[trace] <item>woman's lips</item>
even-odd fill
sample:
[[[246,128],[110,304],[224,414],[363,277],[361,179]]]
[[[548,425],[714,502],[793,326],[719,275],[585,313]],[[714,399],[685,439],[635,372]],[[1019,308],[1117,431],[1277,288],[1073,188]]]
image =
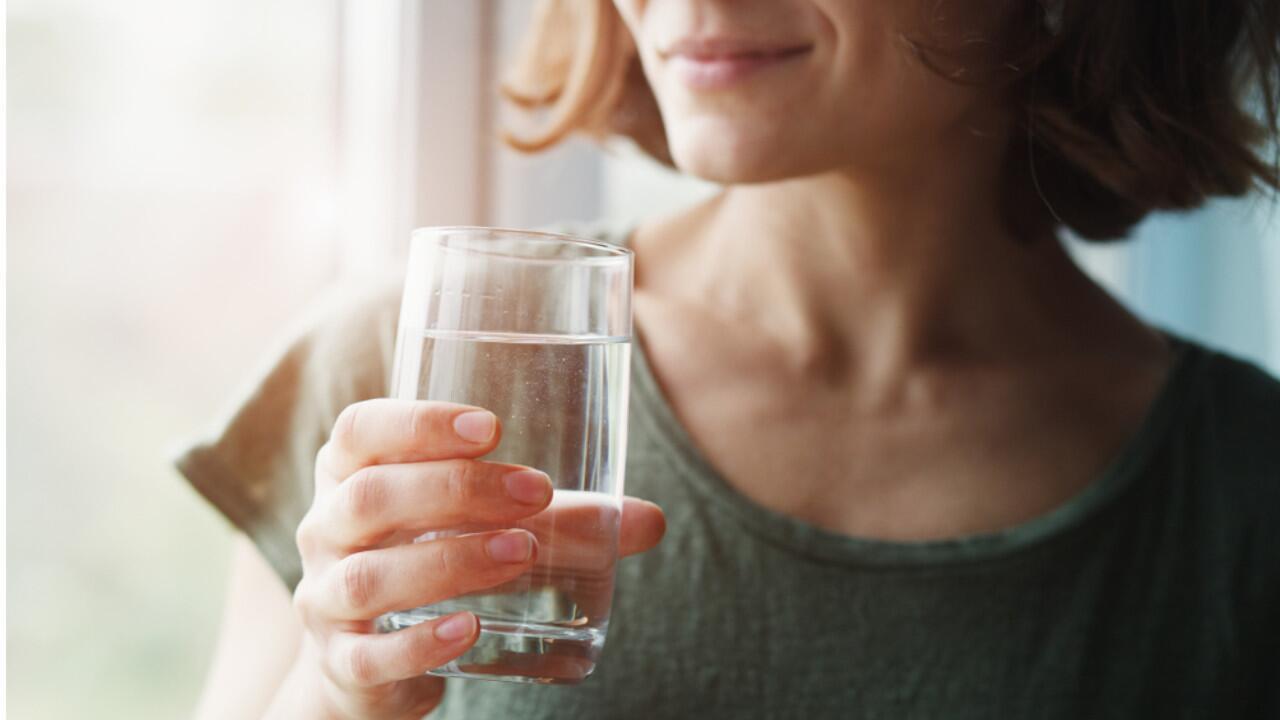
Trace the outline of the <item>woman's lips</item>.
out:
[[[743,49],[739,48],[725,48],[723,44],[709,43],[701,47],[694,45],[674,48],[666,57],[673,72],[684,84],[692,89],[706,91],[728,88],[763,70],[781,65],[807,54],[812,47],[805,45],[782,47]]]

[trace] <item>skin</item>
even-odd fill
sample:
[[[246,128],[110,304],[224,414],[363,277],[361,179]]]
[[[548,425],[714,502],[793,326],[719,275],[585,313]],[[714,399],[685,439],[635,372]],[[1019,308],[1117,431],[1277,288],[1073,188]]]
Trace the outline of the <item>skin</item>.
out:
[[[991,90],[949,83],[914,60],[896,38],[921,33],[917,3],[793,0],[710,2],[619,0],[618,6],[634,37],[661,111],[675,162],[682,170],[730,184],[710,202],[637,229],[636,317],[650,362],[681,422],[726,481],[761,505],[840,533],[893,540],[944,538],[1005,528],[1049,511],[1085,488],[1133,434],[1167,374],[1171,352],[1162,337],[1138,321],[1078,270],[1054,238],[1014,238],[999,215],[1000,168],[1012,139],[1009,107]],[[665,49],[683,36],[740,35],[810,50],[730,88],[711,92],[688,88]],[[974,13],[977,34],[994,32],[999,20]]]
[[[358,403],[344,409],[316,460],[315,499],[296,533],[305,573],[290,607],[278,581],[249,550],[239,549],[224,632],[198,717],[263,717],[270,717],[345,718],[420,718],[439,702],[445,681],[423,674],[462,654],[478,639],[479,627],[472,613],[458,613],[391,634],[375,633],[372,620],[387,611],[432,603],[515,579],[538,562],[537,530],[553,495],[546,475],[521,466],[479,460],[501,442],[500,421],[484,409],[450,403],[380,399]],[[649,549],[665,531],[662,513],[653,504],[627,497],[623,505],[618,553],[623,556]],[[575,510],[555,516],[561,547],[548,554],[589,564],[592,549],[575,544]],[[449,529],[463,525],[490,525],[503,528],[417,543],[405,542],[423,531]]]
[[[899,37],[921,29],[912,3],[832,0],[617,0],[660,106],[675,162],[684,171],[727,184],[721,195],[678,215],[644,224],[636,232],[636,323],[650,363],[682,423],[724,479],[758,504],[841,533],[888,540],[936,539],[1005,528],[1050,511],[1087,486],[1134,432],[1169,372],[1168,345],[1083,275],[1053,238],[1011,238],[998,213],[1001,162],[1012,142],[1010,110],[992,91],[950,84],[912,60]],[[370,621],[383,610],[420,604],[501,582],[525,571],[538,555],[502,563],[483,544],[502,533],[518,546],[524,529],[396,547],[389,541],[411,528],[473,521],[518,523],[546,505],[517,503],[505,494],[500,476],[516,468],[477,461],[498,441],[461,441],[451,424],[467,407],[375,400],[344,412],[318,459],[316,501],[298,533],[306,574],[291,607],[274,577],[247,544],[240,546],[222,639],[199,717],[261,717],[292,717],[417,718],[439,703],[443,682],[420,674],[463,653],[477,637],[473,618],[463,614],[457,639],[441,640],[433,622],[390,636],[370,635]],[[805,52],[714,92],[690,88],[673,68],[672,42],[715,34],[796,45]],[[659,541],[664,523],[657,507],[631,499],[624,508],[621,554],[643,551]],[[981,3],[957,2],[967,32],[992,33],[999,23],[980,14]],[[251,630],[271,618],[271,632]]]

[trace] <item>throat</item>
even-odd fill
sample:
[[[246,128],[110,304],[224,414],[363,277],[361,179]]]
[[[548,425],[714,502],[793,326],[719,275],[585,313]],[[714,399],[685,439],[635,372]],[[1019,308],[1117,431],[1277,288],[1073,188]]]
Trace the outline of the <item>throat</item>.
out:
[[[831,378],[854,372],[868,378],[890,378],[898,367],[972,354],[986,359],[1000,352],[1016,352],[1019,343],[1044,351],[1052,342],[1045,331],[1062,335],[1075,331],[1045,321],[1069,318],[1078,308],[1063,303],[1088,290],[1089,285],[1056,240],[1020,244],[985,221],[969,223],[963,232],[936,235],[904,230],[887,238],[869,236],[858,226],[829,226],[817,219],[793,219],[791,210],[753,216],[743,207],[757,200],[748,188],[737,188],[687,213],[642,229],[635,238],[638,261],[636,288],[692,308],[722,327],[715,331],[755,336],[787,357],[786,367]],[[791,195],[795,188],[782,188],[771,193]]]

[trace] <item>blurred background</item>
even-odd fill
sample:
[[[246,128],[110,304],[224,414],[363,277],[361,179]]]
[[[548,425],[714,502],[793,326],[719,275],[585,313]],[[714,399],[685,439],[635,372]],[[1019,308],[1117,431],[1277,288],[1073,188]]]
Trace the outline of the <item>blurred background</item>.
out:
[[[502,114],[492,89],[530,8],[527,0],[432,2],[425,0],[11,0],[8,4],[8,712],[14,718],[173,718],[187,714],[197,694],[217,627],[231,530],[169,466],[175,451],[206,432],[284,340],[282,335],[326,283],[359,278],[401,257],[413,225],[466,223],[535,226],[559,220],[599,218],[628,223],[694,201],[716,188],[665,172],[626,147],[575,142],[538,158],[517,157],[493,141]],[[1230,350],[1280,373],[1280,209],[1265,199],[1217,203],[1192,215],[1152,217],[1127,245],[1077,249],[1080,261],[1141,313],[1166,327]]]

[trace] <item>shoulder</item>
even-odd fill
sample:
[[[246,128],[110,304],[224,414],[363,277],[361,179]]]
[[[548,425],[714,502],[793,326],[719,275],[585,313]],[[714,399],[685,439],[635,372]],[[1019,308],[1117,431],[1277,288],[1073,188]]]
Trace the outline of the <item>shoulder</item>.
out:
[[[319,416],[332,415],[351,402],[384,394],[391,369],[403,281],[402,274],[387,271],[336,282],[320,293],[284,334],[284,350],[269,354],[272,375],[284,374],[290,378],[304,404],[317,406]]]
[[[180,450],[175,465],[197,491],[251,538],[290,587],[298,581],[302,571],[292,537],[297,524],[311,502],[314,457],[341,409],[350,403],[385,394],[393,349],[401,281],[382,275],[334,284],[319,296],[282,336],[281,342],[266,355],[265,364],[235,396],[228,412],[199,440]]]
[[[1176,528],[1196,539],[1192,555],[1206,559],[1205,575],[1223,578],[1214,591],[1231,598],[1243,624],[1256,627],[1274,623],[1276,602],[1280,601],[1280,468],[1280,382],[1257,365],[1225,353],[1201,348],[1199,381],[1184,431],[1170,451],[1190,489],[1184,520]]]
[[[1280,502],[1280,381],[1255,364],[1222,352],[1201,348],[1203,368],[1201,384],[1197,399],[1195,414],[1199,432],[1215,460],[1230,471],[1229,475],[1261,483],[1274,500]]]
[[[403,284],[403,275],[389,270],[365,277],[345,280],[326,289],[308,309],[301,319],[297,335],[316,349],[323,349],[344,354],[370,348],[370,344],[381,346],[393,340]]]
[[[1225,353],[1193,346],[1188,384],[1192,389],[1179,430],[1166,448],[1167,474],[1186,480],[1192,510],[1204,523],[1200,525],[1215,543],[1225,543],[1280,562],[1280,475],[1280,382],[1257,365]]]

